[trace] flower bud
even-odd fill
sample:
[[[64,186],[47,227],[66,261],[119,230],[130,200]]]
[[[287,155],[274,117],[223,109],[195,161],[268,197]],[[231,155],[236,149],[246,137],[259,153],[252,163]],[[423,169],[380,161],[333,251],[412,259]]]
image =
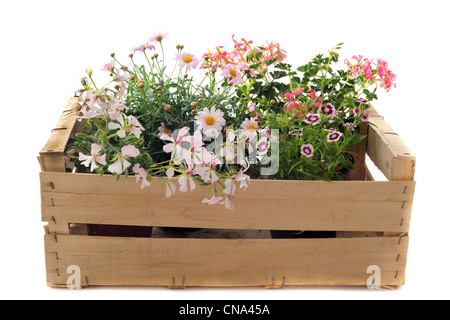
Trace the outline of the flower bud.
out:
[[[138,82],[138,87],[140,88],[144,88],[145,84],[144,82]]]
[[[170,111],[172,108],[172,106],[170,105],[165,105],[164,110],[166,111]]]
[[[131,97],[130,102],[134,102],[135,100],[136,99],[132,98]]]
[[[114,58],[115,57],[115,53],[111,53],[110,56]]]
[[[192,102],[191,105],[192,108],[196,108],[198,105],[198,103],[196,102]]]
[[[159,55],[156,53],[153,55],[153,58],[158,58]]]
[[[193,109],[192,112],[194,114],[198,111],[195,109]]]
[[[276,100],[272,99],[270,102],[271,105],[275,105],[276,104]]]
[[[134,75],[130,75],[130,78],[128,78],[132,81],[136,79],[136,76]]]
[[[158,86],[156,89],[158,91],[160,91],[164,88],[162,86]]]
[[[117,90],[121,89],[120,88],[119,84],[118,86],[117,84],[114,88]]]
[[[185,73],[184,78],[188,78],[188,74],[186,74]]]
[[[134,54],[133,56],[133,53],[130,53],[129,56],[131,58],[133,58]]]

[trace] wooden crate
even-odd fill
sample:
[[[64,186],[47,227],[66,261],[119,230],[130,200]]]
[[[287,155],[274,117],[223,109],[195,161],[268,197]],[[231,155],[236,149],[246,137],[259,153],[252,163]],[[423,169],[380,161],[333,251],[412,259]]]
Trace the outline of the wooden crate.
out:
[[[66,287],[68,278],[72,275],[71,265],[79,267],[82,287],[101,285],[136,285],[176,287],[207,286],[264,286],[268,288],[307,285],[367,285],[368,267],[375,265],[381,269],[381,286],[392,286],[404,285],[409,240],[408,236],[415,185],[414,178],[415,158],[399,137],[372,108],[371,120],[377,127],[368,127],[368,139],[358,146],[362,152],[357,161],[357,181],[332,182],[304,181],[253,181],[246,192],[236,192],[235,210],[229,211],[220,206],[209,206],[201,203],[201,199],[209,195],[209,191],[200,187],[191,193],[178,193],[167,201],[159,179],[152,179],[152,187],[141,190],[134,178],[116,180],[111,176],[67,172],[64,151],[69,138],[81,128],[76,121],[76,98],[72,98],[47,143],[38,157],[42,169],[40,174],[42,206],[42,221],[49,223],[45,228],[45,246],[47,281],[50,287]],[[338,237],[330,239],[271,239],[269,230],[299,230],[338,231]],[[146,227],[184,227],[205,229],[185,238],[164,235],[159,229]],[[365,163],[365,152],[387,177],[388,181],[374,181]],[[91,225],[111,226],[113,232],[102,234],[88,232]],[[140,234],[134,237],[128,233],[139,226]],[[126,233],[121,232],[128,226]]]

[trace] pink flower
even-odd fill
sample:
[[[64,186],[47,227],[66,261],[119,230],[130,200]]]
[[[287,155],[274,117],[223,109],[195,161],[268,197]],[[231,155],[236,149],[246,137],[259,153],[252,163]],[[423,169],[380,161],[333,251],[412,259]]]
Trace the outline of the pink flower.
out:
[[[210,161],[205,163],[199,168],[198,169],[198,173],[201,178],[205,183],[209,183],[213,184],[215,182],[219,180],[219,178],[216,173],[214,169],[217,165],[221,164],[218,158],[213,154],[212,153]]]
[[[314,147],[310,144],[306,144],[301,146],[301,154],[302,154],[308,158],[311,158],[313,156],[314,152]]]
[[[110,122],[107,127],[111,130],[114,130],[119,129],[117,133],[117,135],[121,138],[125,138],[126,134],[126,132],[128,132],[132,133],[139,139],[141,134],[144,129],[137,119],[133,116],[129,115],[125,121],[124,121],[123,117],[119,117],[117,120],[120,124],[114,122]]]
[[[155,46],[150,44],[144,44],[138,47],[132,48],[132,52],[134,53],[139,52],[144,52],[146,49],[151,50],[155,50]]]
[[[257,136],[258,122],[256,118],[257,117],[254,117],[249,119],[247,118],[241,125],[241,127],[243,131],[242,134],[242,136],[247,138],[248,139],[253,140],[251,139],[256,139]]]
[[[195,55],[187,53],[181,53],[177,54],[175,59],[178,61],[179,61],[180,69],[184,69],[186,66],[187,70],[196,69],[198,66],[200,62],[200,60],[199,59],[195,57]]]
[[[214,105],[211,109],[205,108],[201,111],[194,118],[198,126],[198,130],[202,130],[203,134],[209,137],[217,137],[219,133],[226,124],[224,117],[224,112],[217,110]]]
[[[167,39],[168,38],[168,34],[157,33],[153,35],[148,41],[150,44],[150,42],[154,42],[156,41],[161,43],[162,41]]]
[[[190,190],[193,191],[196,187],[195,181],[194,180],[191,175],[197,174],[198,170],[193,168],[193,166],[191,163],[188,167],[187,171],[180,177],[178,181],[180,185],[180,191],[183,192],[187,192],[188,190],[188,182],[189,184]]]
[[[364,113],[362,117],[362,121],[367,122],[368,122],[370,117],[368,113]]]
[[[226,209],[231,210],[235,209],[234,208],[232,200],[232,197],[230,196],[226,196],[224,200],[221,202],[218,203],[223,204],[224,204]]]
[[[320,119],[320,114],[308,114],[304,120],[302,120],[308,124],[312,124],[314,126],[320,123],[321,117]]]
[[[84,154],[80,152],[79,156],[79,160],[84,162],[80,163],[86,167],[90,166],[90,170],[93,171],[98,167],[97,163],[104,165],[106,165],[106,154],[102,155],[103,156],[98,156],[98,154],[102,149],[101,145],[96,144],[92,144],[91,151],[91,156],[84,155]]]
[[[124,146],[121,150],[121,153],[117,155],[118,159],[115,163],[109,166],[108,169],[111,173],[115,173],[121,175],[127,168],[131,166],[131,163],[130,163],[125,159],[139,156],[140,155],[140,151],[135,147],[131,145],[128,146]]]
[[[166,128],[164,123],[161,123],[161,125],[158,129],[159,132],[158,135],[160,137],[165,134],[166,135],[170,136],[172,133],[172,131],[170,129]]]
[[[173,168],[171,166],[166,172],[168,179],[164,179],[164,181],[167,185],[166,192],[166,198],[170,198],[176,191],[176,185],[169,180],[172,179],[175,173]]]
[[[321,106],[321,112],[325,115],[329,117],[332,117],[335,113],[336,109],[335,108],[332,104],[328,104]]]
[[[107,64],[105,64],[103,68],[102,69],[102,70],[112,72],[114,70],[115,64],[115,60],[111,60],[111,62]]]
[[[232,65],[228,65],[224,67],[223,68],[222,76],[228,78],[228,83],[234,85],[236,85],[242,82],[242,76],[240,72],[237,67],[238,66]]]
[[[183,127],[182,129],[178,130],[178,134],[176,140],[172,135],[170,136],[166,134],[161,135],[159,139],[169,141],[172,143],[166,144],[163,148],[163,150],[167,153],[173,153],[177,155],[178,156],[180,155],[182,151],[182,147],[180,145],[184,138],[189,132],[190,131],[189,127]]]
[[[138,183],[140,179],[144,180],[142,182],[141,189],[144,189],[145,187],[149,187],[151,184],[147,179],[148,174],[144,168],[140,167],[140,164],[136,164],[133,168],[133,171],[136,175],[136,183]]]
[[[327,141],[330,142],[334,142],[340,140],[340,138],[341,138],[343,134],[337,131],[333,130],[333,132],[330,132],[327,137]]]
[[[211,199],[205,198],[202,202],[202,203],[206,203],[210,205],[213,205],[219,203],[223,198],[218,196],[217,194],[214,194],[212,198]]]

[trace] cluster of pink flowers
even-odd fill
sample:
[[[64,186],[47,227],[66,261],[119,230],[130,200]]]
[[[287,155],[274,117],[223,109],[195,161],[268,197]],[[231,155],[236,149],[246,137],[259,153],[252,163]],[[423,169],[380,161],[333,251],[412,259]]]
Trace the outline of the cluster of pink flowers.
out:
[[[355,77],[364,76],[367,81],[375,82],[379,82],[381,87],[385,89],[388,93],[392,87],[392,86],[396,87],[395,81],[397,77],[389,68],[387,62],[380,59],[374,59],[370,60],[365,58],[361,55],[351,57],[353,61],[345,60],[347,67],[348,76],[352,76]]]
[[[286,60],[286,51],[281,49],[278,43],[272,42],[265,46],[252,47],[254,41],[248,41],[242,37],[240,42],[236,41],[233,34],[232,39],[235,45],[232,51],[226,51],[223,46],[216,47],[213,51],[209,51],[203,55],[203,69],[208,69],[212,72],[216,72],[219,68],[222,69],[222,76],[228,77],[228,83],[235,85],[241,83],[243,75],[250,77],[256,77],[257,73],[262,73],[267,69],[269,62],[275,64]]]

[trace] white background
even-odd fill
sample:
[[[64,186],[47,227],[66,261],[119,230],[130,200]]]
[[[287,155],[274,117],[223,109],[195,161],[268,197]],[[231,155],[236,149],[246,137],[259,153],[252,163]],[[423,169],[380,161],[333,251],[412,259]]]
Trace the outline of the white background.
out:
[[[0,298],[7,299],[310,299],[445,299],[450,297],[448,292],[450,211],[448,206],[449,156],[449,52],[449,24],[447,1],[430,0],[426,1],[248,1],[83,1],[17,1],[3,2],[0,14],[0,61],[1,163]],[[50,134],[68,100],[79,87],[79,78],[84,76],[84,69],[91,66],[98,76],[112,51],[125,60],[131,47],[140,45],[156,32],[170,33],[167,57],[178,42],[184,44],[187,51],[201,56],[205,49],[219,45],[232,46],[231,34],[261,43],[275,39],[288,53],[288,62],[298,66],[319,53],[324,53],[339,42],[345,42],[341,55],[342,59],[357,54],[386,60],[398,77],[398,87],[387,94],[380,91],[380,99],[374,105],[417,156],[417,187],[410,235],[411,239],[405,286],[398,290],[373,292],[363,288],[302,288],[279,290],[247,289],[191,289],[176,291],[159,288],[93,288],[77,291],[51,289],[46,287],[42,224],[40,220],[39,168],[36,156]]]

